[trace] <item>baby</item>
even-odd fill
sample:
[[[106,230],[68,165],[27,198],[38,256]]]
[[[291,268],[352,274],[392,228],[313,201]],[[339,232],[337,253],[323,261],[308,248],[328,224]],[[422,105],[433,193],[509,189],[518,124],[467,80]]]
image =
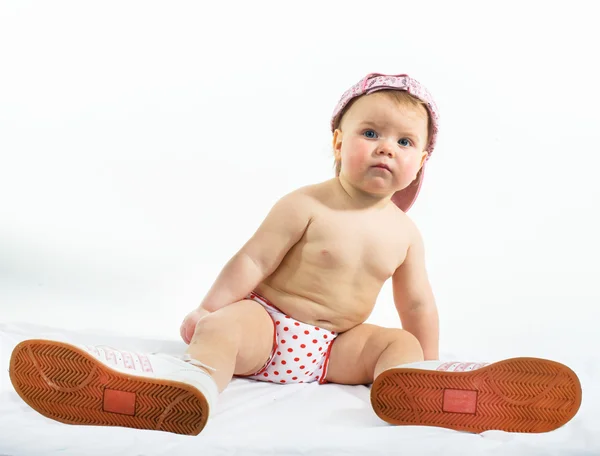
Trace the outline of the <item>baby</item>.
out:
[[[334,112],[332,122],[336,178],[295,190],[278,201],[254,235],[227,264],[197,310],[188,315],[181,328],[183,339],[190,344],[188,354],[215,369],[213,376],[220,390],[224,389],[234,375],[277,383],[328,382],[352,385],[369,384],[383,371],[400,364],[438,358],[438,314],[425,268],[423,242],[416,226],[405,213],[415,198],[423,175],[422,169],[435,144],[438,114],[431,96],[420,84],[406,75],[390,76],[371,74],[345,93]],[[372,311],[382,286],[391,276],[395,303],[404,329],[385,328],[363,323]]]
[[[218,392],[223,391],[234,376],[275,383],[279,385],[308,382],[371,385],[371,403],[376,414],[388,423],[432,425],[477,432],[493,429],[521,432],[542,432],[560,427],[575,415],[581,401],[581,389],[576,375],[566,366],[552,361],[532,358],[517,358],[490,364],[442,363],[439,359],[438,314],[425,266],[423,241],[418,229],[406,214],[418,195],[426,163],[435,147],[439,114],[430,93],[418,82],[407,75],[369,74],[342,95],[331,120],[336,178],[300,188],[279,199],[256,232],[223,269],[199,307],[185,317],[180,334],[189,347],[183,359],[155,354],[140,354],[103,347],[75,346],[55,341],[26,340],[16,347],[11,358],[11,381],[23,399],[46,416],[72,424],[108,424],[192,434],[200,433],[212,412]],[[394,301],[403,329],[381,327],[364,323],[371,313],[382,286],[391,277]],[[75,418],[73,410],[81,406],[73,392],[100,398],[95,417]],[[145,394],[150,403],[159,395],[171,401],[159,416],[135,408]],[[52,363],[52,356],[68,359],[51,379],[41,367],[43,360]],[[38,398],[58,391],[64,394],[53,402],[72,405],[70,416],[61,415],[61,407]],[[30,372],[37,372],[46,381],[29,384]],[[83,373],[78,381],[72,373],[77,369]]]

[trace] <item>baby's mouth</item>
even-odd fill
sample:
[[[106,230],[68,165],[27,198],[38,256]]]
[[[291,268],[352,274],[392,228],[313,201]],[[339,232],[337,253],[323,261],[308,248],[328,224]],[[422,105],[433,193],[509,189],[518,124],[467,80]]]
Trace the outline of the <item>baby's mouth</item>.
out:
[[[373,167],[373,168],[377,168],[381,169],[386,170],[391,173],[391,170],[385,165],[376,165],[374,166]]]

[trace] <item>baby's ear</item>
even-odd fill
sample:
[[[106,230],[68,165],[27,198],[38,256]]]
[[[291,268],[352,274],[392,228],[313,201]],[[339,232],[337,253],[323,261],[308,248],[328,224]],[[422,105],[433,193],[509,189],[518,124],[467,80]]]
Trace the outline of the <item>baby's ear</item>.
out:
[[[341,158],[341,150],[343,134],[341,130],[340,129],[336,129],[333,134],[333,138],[332,142],[334,154],[334,156],[336,160],[340,160]]]

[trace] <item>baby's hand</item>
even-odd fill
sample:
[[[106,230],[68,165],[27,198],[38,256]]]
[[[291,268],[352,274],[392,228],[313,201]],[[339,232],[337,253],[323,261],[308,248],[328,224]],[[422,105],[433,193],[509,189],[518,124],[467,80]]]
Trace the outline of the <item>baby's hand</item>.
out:
[[[211,313],[202,308],[197,308],[188,314],[185,318],[181,326],[180,330],[180,334],[185,343],[189,344],[193,335],[195,331],[196,326],[199,320]]]

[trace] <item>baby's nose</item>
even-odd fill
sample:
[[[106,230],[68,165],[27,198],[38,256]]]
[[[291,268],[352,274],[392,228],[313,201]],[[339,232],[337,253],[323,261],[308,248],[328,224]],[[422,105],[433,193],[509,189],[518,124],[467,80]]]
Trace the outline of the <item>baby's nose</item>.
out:
[[[391,144],[390,141],[383,141],[379,144],[378,149],[378,153],[380,154],[384,154],[389,156],[393,156],[395,152],[395,144]]]

